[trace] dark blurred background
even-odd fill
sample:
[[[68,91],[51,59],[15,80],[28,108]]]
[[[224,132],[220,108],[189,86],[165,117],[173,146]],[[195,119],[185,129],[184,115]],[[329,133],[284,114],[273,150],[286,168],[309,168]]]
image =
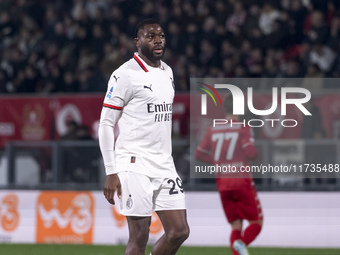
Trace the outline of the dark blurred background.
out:
[[[149,1],[87,0],[1,0],[0,5],[0,93],[10,93],[101,92],[106,91],[106,81],[113,70],[130,58],[135,50],[133,39],[136,24],[144,18],[154,18],[160,21],[166,30],[167,42],[167,49],[164,61],[173,67],[177,91],[189,91],[189,77],[339,77],[340,2],[335,0],[245,0],[241,1],[231,0],[206,1],[202,0]]]

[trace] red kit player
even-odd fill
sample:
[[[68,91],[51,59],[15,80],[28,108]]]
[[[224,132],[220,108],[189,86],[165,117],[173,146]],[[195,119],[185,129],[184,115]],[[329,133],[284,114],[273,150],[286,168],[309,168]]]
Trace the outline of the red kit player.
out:
[[[216,174],[216,182],[226,216],[229,223],[231,224],[232,230],[230,237],[231,248],[233,255],[245,255],[249,254],[247,247],[257,236],[261,232],[263,218],[261,206],[251,174],[244,171],[248,164],[248,160],[254,160],[257,156],[257,152],[254,143],[254,139],[252,135],[251,128],[242,124],[235,124],[235,122],[242,123],[237,115],[232,115],[232,99],[229,95],[225,101],[226,119],[234,122],[232,125],[227,124],[217,125],[208,129],[203,140],[198,147],[196,151],[195,157],[201,161],[229,169],[233,169],[234,172],[225,172]],[[242,231],[242,224],[243,220],[249,220],[249,226]]]

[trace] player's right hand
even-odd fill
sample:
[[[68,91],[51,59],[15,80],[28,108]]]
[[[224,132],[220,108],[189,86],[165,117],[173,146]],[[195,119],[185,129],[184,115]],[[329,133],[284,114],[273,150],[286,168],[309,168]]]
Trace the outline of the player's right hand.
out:
[[[113,205],[115,204],[114,197],[115,192],[117,191],[117,194],[118,198],[121,198],[121,185],[120,180],[117,174],[110,174],[112,175],[107,175],[106,178],[104,186],[104,195],[105,197],[108,201],[110,203]]]

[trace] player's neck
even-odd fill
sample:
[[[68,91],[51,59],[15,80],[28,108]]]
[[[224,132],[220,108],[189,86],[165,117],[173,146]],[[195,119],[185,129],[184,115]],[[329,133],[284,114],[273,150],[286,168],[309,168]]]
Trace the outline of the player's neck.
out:
[[[142,53],[138,52],[138,56],[145,62],[146,62],[146,64],[152,67],[160,67],[161,65],[161,61],[159,60],[153,61],[148,58],[144,55]]]

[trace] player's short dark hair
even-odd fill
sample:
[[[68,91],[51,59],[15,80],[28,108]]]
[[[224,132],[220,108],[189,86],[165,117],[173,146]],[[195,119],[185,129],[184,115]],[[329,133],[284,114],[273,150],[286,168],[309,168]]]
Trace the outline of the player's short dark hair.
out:
[[[135,29],[135,38],[139,37],[138,36],[139,31],[142,30],[143,30],[145,25],[157,24],[163,29],[162,25],[156,20],[154,19],[145,19],[143,20],[137,24],[137,25]]]
[[[228,94],[224,100],[223,104],[226,114],[231,114],[233,111],[233,99],[232,94]]]

